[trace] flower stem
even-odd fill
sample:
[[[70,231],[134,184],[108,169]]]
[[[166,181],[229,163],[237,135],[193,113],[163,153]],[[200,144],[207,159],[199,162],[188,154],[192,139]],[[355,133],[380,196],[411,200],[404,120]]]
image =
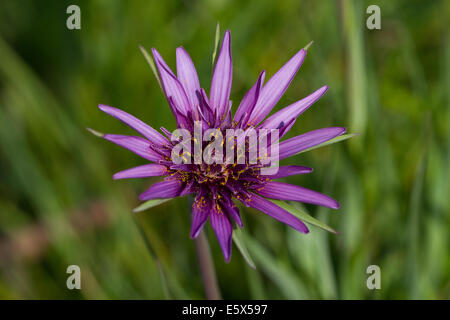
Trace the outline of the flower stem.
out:
[[[209,245],[208,240],[203,230],[199,234],[195,241],[196,249],[199,262],[200,271],[202,276],[206,297],[209,300],[222,300],[221,295],[216,276],[213,260],[211,254]]]

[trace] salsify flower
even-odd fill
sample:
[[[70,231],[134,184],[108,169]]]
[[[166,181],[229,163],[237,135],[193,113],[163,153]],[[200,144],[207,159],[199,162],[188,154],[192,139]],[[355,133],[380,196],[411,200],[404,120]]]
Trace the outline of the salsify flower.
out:
[[[280,178],[313,172],[311,168],[295,165],[281,166],[275,175],[261,175],[262,163],[251,164],[247,162],[243,164],[199,164],[191,163],[177,164],[172,161],[171,154],[175,144],[166,128],[160,128],[164,135],[135,117],[117,108],[100,105],[102,111],[120,120],[143,136],[129,136],[110,134],[103,135],[104,138],[135,153],[151,163],[146,164],[116,173],[113,179],[140,178],[159,176],[165,177],[163,181],[154,184],[138,197],[143,201],[193,195],[191,237],[196,238],[208,219],[216,235],[226,261],[230,261],[233,225],[243,226],[239,210],[233,201],[233,198],[274,218],[303,233],[309,233],[307,226],[300,219],[266,198],[307,203],[338,209],[340,205],[333,199],[320,193],[298,186],[275,181]],[[278,129],[281,137],[287,133],[295,123],[296,119],[327,91],[327,86],[322,87],[308,96],[286,107],[266,118],[285,92],[301,65],[306,55],[306,49],[301,49],[264,84],[265,72],[261,72],[256,82],[244,96],[233,117],[231,111],[230,93],[232,81],[232,60],[230,44],[230,32],[226,30],[213,74],[209,96],[200,85],[196,70],[190,57],[183,47],[176,48],[176,75],[168,66],[156,49],[152,49],[153,56],[159,75],[159,80],[177,123],[177,127],[192,131],[194,121],[200,121],[203,129],[213,128],[223,131],[230,128]],[[346,130],[341,127],[330,127],[316,130],[279,142],[279,160],[284,159],[343,134]]]

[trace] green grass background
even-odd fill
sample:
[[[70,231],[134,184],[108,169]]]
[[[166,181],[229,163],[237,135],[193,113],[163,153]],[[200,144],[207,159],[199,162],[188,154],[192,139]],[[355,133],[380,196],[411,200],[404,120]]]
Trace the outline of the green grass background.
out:
[[[138,205],[137,195],[156,179],[112,181],[113,173],[145,162],[128,151],[90,135],[84,128],[91,127],[104,132],[128,134],[133,131],[96,108],[100,103],[122,108],[157,128],[163,126],[173,130],[175,123],[161,90],[137,45],[157,48],[172,68],[175,64],[175,48],[181,44],[188,50],[198,70],[202,87],[209,88],[216,22],[231,30],[234,67],[232,97],[235,107],[263,68],[271,75],[298,50],[314,39],[303,66],[275,110],[303,97],[326,83],[330,88],[326,95],[299,119],[290,136],[326,126],[345,126],[358,137],[291,158],[286,163],[313,166],[314,173],[285,180],[332,195],[342,204],[338,211],[306,205],[310,213],[339,231],[339,236],[311,227],[311,233],[305,236],[254,210],[243,209],[245,241],[258,269],[250,269],[235,246],[230,264],[225,263],[211,228],[207,228],[222,294],[229,299],[401,299],[448,299],[450,295],[450,186],[450,1],[346,1],[196,0],[188,1],[29,1],[2,0],[0,10],[0,298],[141,299],[204,298],[193,240],[189,239],[190,218],[185,199],[177,199],[136,215],[130,211]],[[382,30],[366,30],[366,8],[371,3],[381,7]],[[74,264],[81,266],[82,290],[66,289],[66,266]],[[66,29],[66,7],[74,2],[80,6],[82,30]],[[381,290],[366,289],[366,268],[373,263],[381,267]]]

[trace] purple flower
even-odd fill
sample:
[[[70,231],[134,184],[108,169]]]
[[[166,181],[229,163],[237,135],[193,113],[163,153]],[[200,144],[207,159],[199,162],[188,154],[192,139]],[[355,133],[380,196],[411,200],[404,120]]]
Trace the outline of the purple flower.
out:
[[[102,111],[120,120],[138,132],[142,136],[129,136],[105,134],[104,138],[129,150],[152,162],[114,174],[114,179],[141,178],[156,176],[164,176],[164,180],[154,184],[138,197],[142,201],[191,195],[195,197],[192,209],[192,224],[190,234],[191,238],[196,238],[208,219],[215,232],[226,261],[230,261],[233,226],[233,222],[242,228],[242,222],[239,211],[232,199],[235,198],[246,206],[254,208],[278,220],[303,233],[308,233],[308,229],[302,221],[287,211],[266,198],[310,203],[336,209],[340,206],[333,198],[305,188],[273,180],[294,175],[310,173],[313,169],[295,165],[281,166],[275,175],[261,175],[262,163],[249,164],[247,160],[244,164],[196,164],[191,162],[184,164],[175,164],[171,159],[171,153],[175,143],[166,129],[160,128],[164,135],[128,113],[112,107],[100,105]],[[265,72],[261,73],[256,82],[243,98],[232,118],[230,95],[232,79],[232,61],[230,45],[230,32],[226,30],[214,70],[209,97],[200,85],[195,67],[187,52],[180,46],[176,51],[177,76],[173,73],[156,49],[152,49],[154,59],[162,87],[176,120],[178,128],[193,132],[193,121],[200,121],[203,130],[214,128],[223,131],[232,128],[278,129],[281,137],[293,126],[297,118],[327,91],[327,85],[306,97],[286,107],[266,118],[287,89],[306,56],[305,48],[299,51],[277,72],[264,84]],[[320,144],[345,133],[345,128],[333,127],[313,131],[279,142],[279,160],[283,159]]]

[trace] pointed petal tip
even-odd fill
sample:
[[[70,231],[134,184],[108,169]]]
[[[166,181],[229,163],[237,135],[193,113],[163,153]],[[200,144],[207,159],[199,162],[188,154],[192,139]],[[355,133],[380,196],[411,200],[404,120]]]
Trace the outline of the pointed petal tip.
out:
[[[176,49],[176,53],[180,52],[181,53],[187,53],[186,49],[182,46],[178,46]]]
[[[175,198],[180,196],[184,186],[179,181],[175,180],[163,180],[163,181],[155,183],[152,185],[145,191],[139,195],[139,200],[146,201],[148,200],[159,199]]]
[[[216,120],[217,120],[224,116],[228,106],[231,87],[233,74],[233,69],[230,39],[230,34],[228,30],[224,35],[218,57],[215,65],[211,83],[209,100],[211,106],[216,112]]]
[[[284,64],[268,81],[263,87],[257,102],[251,115],[249,121],[255,124],[259,124],[270,112],[276,104],[277,104],[288,88],[303,62],[307,52],[302,48]]]
[[[101,111],[110,115],[114,117],[117,117],[117,113],[123,113],[124,111],[115,107],[110,106],[103,104],[99,104],[98,107]]]
[[[116,116],[116,113],[124,112],[124,111],[115,107],[110,106],[103,104],[99,104],[98,107],[100,110],[114,117]]]
[[[201,213],[198,213],[196,219],[197,217],[197,221],[196,222],[195,216],[191,225],[190,236],[191,239],[193,239],[197,238],[202,230],[208,219],[208,216],[204,217],[205,216],[201,217]]]
[[[152,47],[151,50],[152,53],[155,61],[155,65],[156,64],[160,63],[160,59],[162,58],[160,54],[157,50],[156,48]]]
[[[125,176],[122,172],[118,172],[118,173],[113,174],[112,179],[115,180],[127,179],[131,177],[129,177]]]
[[[189,235],[190,239],[194,239],[198,237],[200,233],[203,229],[204,225],[206,221],[205,221],[198,226],[194,228],[192,224],[191,227],[191,229]]]
[[[229,263],[231,259],[232,244],[230,242],[229,248],[225,249],[226,248],[222,248],[222,252],[224,257],[225,263]]]
[[[199,231],[201,230],[197,231],[198,232],[194,233],[191,231],[189,237],[190,235],[190,239],[194,239],[197,238],[200,232]]]
[[[153,47],[152,49],[151,47],[151,49],[154,59],[156,65],[165,65],[165,63],[162,63],[161,60],[163,60],[161,55],[157,49]]]
[[[307,51],[304,49],[300,49],[299,51],[294,54],[288,62],[292,61],[293,62],[296,64],[294,65],[296,70],[295,73],[296,73],[301,66],[306,56]]]
[[[265,78],[266,72],[267,71],[263,69],[259,75],[258,78],[259,80],[260,78],[263,83]]]
[[[113,108],[113,107],[107,105],[101,104],[99,104],[98,107],[100,110],[106,113],[109,112],[107,111]]]
[[[232,243],[232,233],[233,231],[231,222],[226,215],[218,214],[217,212],[213,212],[210,216],[210,223],[215,233],[223,254],[226,262],[230,262],[229,261],[231,257]]]
[[[303,47],[297,54],[300,56],[301,56],[302,60],[306,55],[307,53],[307,49],[306,51]]]
[[[331,132],[335,132],[336,136],[334,137],[336,137],[341,135],[347,132],[346,127],[331,127],[327,129],[334,130]],[[327,128],[322,128],[325,129]],[[322,129],[317,129],[320,130]]]
[[[226,30],[224,35],[222,43],[222,47],[226,46],[227,50],[228,48],[228,53],[230,56],[231,58],[231,44],[230,46],[231,38],[231,34],[229,30]]]
[[[141,201],[146,201],[150,200],[149,198],[149,194],[145,192],[144,192],[140,194],[139,193],[138,199]]]

